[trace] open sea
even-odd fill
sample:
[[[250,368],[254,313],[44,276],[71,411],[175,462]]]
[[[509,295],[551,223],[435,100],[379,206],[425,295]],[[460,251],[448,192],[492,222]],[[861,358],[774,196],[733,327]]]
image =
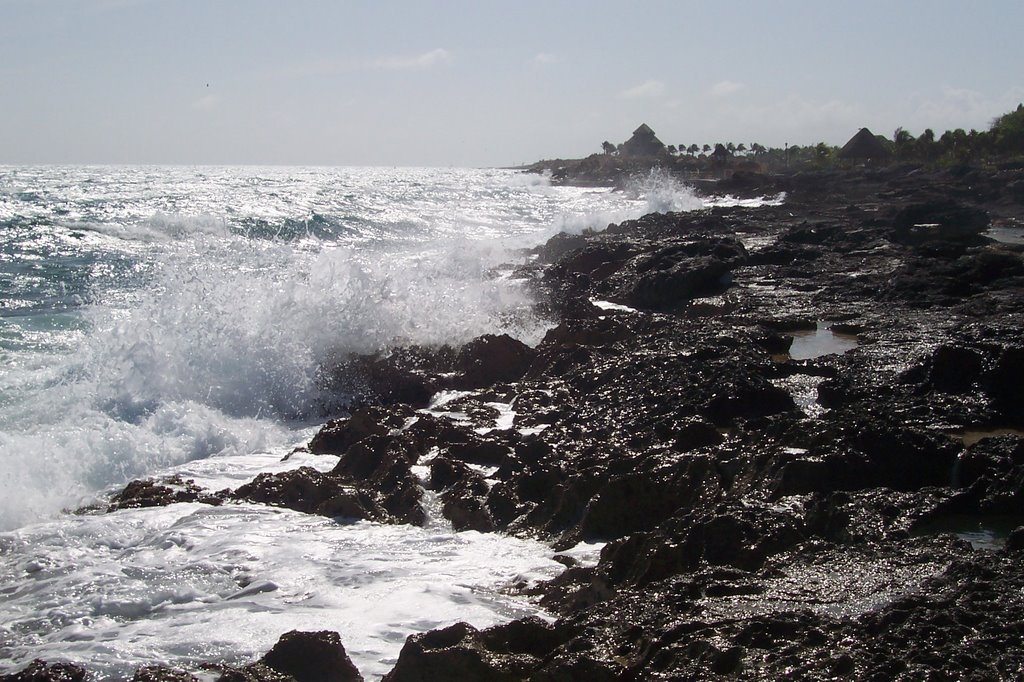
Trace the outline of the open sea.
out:
[[[67,512],[101,500],[133,478],[179,473],[212,490],[240,486],[258,473],[310,465],[329,471],[337,458],[286,454],[308,441],[340,398],[323,390],[321,368],[351,352],[370,352],[401,344],[459,344],[483,333],[506,333],[535,344],[549,327],[512,271],[528,257],[524,251],[560,231],[580,231],[656,211],[697,209],[705,204],[684,187],[654,175],[625,191],[551,186],[543,177],[496,169],[0,166],[0,673],[19,669],[35,658],[80,662],[104,679],[127,679],[137,667],[153,663],[252,662],[289,629],[337,630],[355,663],[369,680],[390,670],[407,635],[463,620],[482,627],[541,611],[505,586],[555,576],[562,568],[548,545],[492,534],[454,533],[437,513],[425,528],[338,522],[261,505],[180,505],[85,516]],[[594,560],[599,547],[581,546],[574,551],[583,561]]]

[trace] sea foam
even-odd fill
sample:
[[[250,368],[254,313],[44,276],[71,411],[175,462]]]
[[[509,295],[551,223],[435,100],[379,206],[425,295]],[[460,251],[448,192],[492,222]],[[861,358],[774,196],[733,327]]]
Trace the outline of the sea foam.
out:
[[[15,169],[13,184],[39,190],[17,193],[4,210],[33,218],[16,232],[15,254],[28,237],[40,263],[58,248],[68,266],[41,275],[54,293],[21,318],[3,318],[1,341],[11,369],[0,381],[0,481],[18,493],[0,500],[0,528],[10,528],[86,503],[108,486],[197,458],[234,455],[291,444],[294,432],[345,397],[326,393],[320,378],[323,366],[353,353],[369,353],[403,344],[459,344],[483,333],[508,333],[529,343],[538,342],[550,321],[536,314],[530,292],[511,273],[526,258],[518,250],[541,242],[559,230],[595,229],[654,210],[683,210],[701,205],[689,189],[659,174],[640,179],[623,193],[600,189],[552,187],[546,178],[498,170],[142,168],[43,169]]]

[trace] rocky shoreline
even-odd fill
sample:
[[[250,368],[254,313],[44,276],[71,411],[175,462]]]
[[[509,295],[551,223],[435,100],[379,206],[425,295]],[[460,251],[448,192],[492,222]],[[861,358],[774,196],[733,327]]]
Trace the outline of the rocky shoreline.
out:
[[[309,445],[310,452],[339,458],[329,474],[306,468],[261,476],[234,491],[204,491],[183,480],[134,482],[112,500],[109,509],[192,501],[221,504],[234,498],[324,515],[423,525],[426,493],[435,494],[454,528],[540,537],[562,551],[582,541],[606,543],[597,566],[581,566],[565,555],[566,571],[546,584],[521,586],[559,620],[522,619],[481,631],[464,623],[409,637],[387,681],[478,680],[875,679],[1019,679],[1024,676],[1024,262],[1024,246],[986,237],[989,228],[1024,229],[1024,170],[891,170],[829,172],[777,178],[737,173],[718,190],[748,196],[787,192],[783,205],[650,215],[594,233],[555,236],[520,270],[557,324],[535,349],[507,337],[483,337],[459,349],[403,349],[384,356],[354,358],[328,373],[339,389],[362,396],[348,417],[329,422]],[[361,680],[343,651],[344,633],[288,633],[264,659],[248,667],[212,669],[224,680]],[[37,663],[2,680],[83,679],[88,674],[74,665]],[[191,672],[157,668],[138,671],[137,680],[195,680]],[[442,413],[422,411],[440,391],[450,391]]]

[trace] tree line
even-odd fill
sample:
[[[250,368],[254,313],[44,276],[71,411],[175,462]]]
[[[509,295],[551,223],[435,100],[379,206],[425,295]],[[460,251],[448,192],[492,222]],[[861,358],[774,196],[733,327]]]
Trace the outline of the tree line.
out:
[[[901,126],[895,130],[891,139],[881,135],[875,136],[896,162],[938,165],[948,165],[1003,160],[1024,155],[1024,103],[1012,111],[997,117],[986,131],[956,129],[946,131],[938,137],[932,129],[926,129],[916,137]],[[672,144],[665,146],[665,154],[676,158],[679,165],[702,165],[730,159],[748,159],[770,168],[789,167],[824,167],[836,162],[840,148],[823,142],[804,146],[787,144],[783,147],[767,147],[757,142],[747,143],[719,142],[714,144]],[[623,146],[604,141],[602,151],[607,155],[615,155],[621,152]]]

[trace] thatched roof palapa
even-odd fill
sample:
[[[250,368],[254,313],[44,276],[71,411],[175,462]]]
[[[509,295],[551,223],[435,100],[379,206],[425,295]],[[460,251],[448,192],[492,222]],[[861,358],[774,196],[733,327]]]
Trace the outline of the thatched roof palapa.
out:
[[[653,130],[644,122],[634,131],[632,137],[623,144],[621,153],[626,156],[656,156],[665,153],[665,145],[656,136]]]
[[[886,159],[892,155],[889,151],[875,136],[868,128],[861,128],[843,147],[838,153],[839,157],[844,159],[879,160]]]

